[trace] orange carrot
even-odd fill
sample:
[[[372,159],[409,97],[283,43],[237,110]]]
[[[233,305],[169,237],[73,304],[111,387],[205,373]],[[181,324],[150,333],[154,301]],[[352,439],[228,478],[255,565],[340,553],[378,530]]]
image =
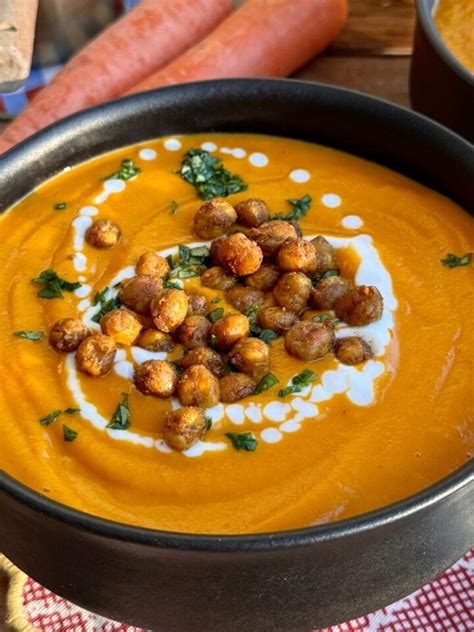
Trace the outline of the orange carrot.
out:
[[[347,15],[347,0],[247,0],[244,5],[225,20],[206,38],[162,69],[134,87],[131,92],[139,92],[171,84],[216,78],[254,76],[287,76],[307,62],[331,43],[341,31]]]
[[[119,96],[182,53],[212,30],[231,10],[231,0],[141,0],[140,4],[104,31],[69,61],[48,86],[43,89],[0,137],[0,153],[47,125],[74,112]]]

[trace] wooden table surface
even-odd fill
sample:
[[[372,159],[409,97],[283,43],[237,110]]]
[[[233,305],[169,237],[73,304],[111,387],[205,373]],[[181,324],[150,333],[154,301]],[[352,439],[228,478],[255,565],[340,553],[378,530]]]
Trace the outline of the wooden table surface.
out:
[[[409,107],[408,86],[408,77],[415,15],[414,0],[350,0],[350,16],[345,29],[332,47],[296,74],[298,78],[343,86],[371,94]],[[0,622],[4,619],[6,580],[0,576]],[[6,627],[0,623],[0,631],[6,631]],[[0,123],[0,131],[5,124]]]

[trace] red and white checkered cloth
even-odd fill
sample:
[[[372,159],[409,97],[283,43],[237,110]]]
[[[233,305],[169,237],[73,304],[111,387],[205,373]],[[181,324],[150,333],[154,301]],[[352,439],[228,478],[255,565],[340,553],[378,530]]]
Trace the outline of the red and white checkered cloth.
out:
[[[474,630],[474,548],[447,571],[431,583],[398,602],[371,614],[349,622],[319,631],[320,632],[468,632]],[[146,632],[142,629],[114,622],[88,612],[55,595],[29,578],[23,587],[23,617],[40,632]]]

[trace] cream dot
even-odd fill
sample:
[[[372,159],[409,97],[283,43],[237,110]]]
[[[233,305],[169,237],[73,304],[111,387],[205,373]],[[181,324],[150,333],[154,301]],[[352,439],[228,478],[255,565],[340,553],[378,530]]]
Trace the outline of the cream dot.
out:
[[[201,148],[206,151],[211,152],[213,152],[217,150],[217,146],[215,143],[211,142],[205,142],[201,144]]]
[[[295,182],[300,183],[304,183],[310,180],[311,176],[309,172],[307,170],[303,169],[296,169],[289,173],[289,178]]]
[[[78,213],[82,216],[93,216],[98,215],[99,211],[96,207],[92,206],[85,206],[87,207],[82,207]]]
[[[275,443],[279,442],[282,438],[282,433],[278,429],[274,428],[265,428],[260,434],[261,439],[267,443]]]
[[[341,198],[337,194],[329,193],[328,194],[324,194],[321,199],[322,204],[327,207],[330,208],[336,208],[340,206],[341,204]]]
[[[347,216],[346,216],[342,219],[341,224],[346,228],[353,229],[357,229],[363,226],[363,221],[359,216],[355,215],[349,215]]]
[[[231,148],[227,147],[221,147],[220,150],[221,153],[232,155],[233,151]]]
[[[181,142],[178,139],[172,138],[164,141],[164,147],[169,151],[178,151],[182,146]]]
[[[153,160],[157,157],[157,152],[153,149],[149,148],[145,148],[139,151],[139,157],[144,160],[148,161]]]
[[[245,150],[241,148],[235,148],[233,151],[233,156],[238,159],[241,159],[246,157],[246,155],[247,155]]]
[[[264,167],[268,165],[269,161],[268,157],[264,154],[259,152],[253,152],[249,157],[249,163],[256,167]]]

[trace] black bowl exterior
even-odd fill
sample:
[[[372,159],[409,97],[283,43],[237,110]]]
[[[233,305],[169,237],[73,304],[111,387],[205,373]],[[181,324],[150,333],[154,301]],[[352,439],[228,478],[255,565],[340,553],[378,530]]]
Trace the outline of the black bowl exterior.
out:
[[[401,503],[355,519],[288,532],[250,536],[196,536],[145,530],[106,521],[58,505],[0,473],[0,539],[2,551],[27,573],[58,594],[104,616],[165,632],[230,632],[243,631],[302,632],[350,619],[396,600],[428,581],[462,555],[474,542],[472,507],[474,499],[474,467],[472,462],[431,489]],[[336,146],[390,166],[450,196],[466,208],[474,208],[471,183],[474,179],[473,149],[461,138],[425,118],[370,97],[327,86],[280,80],[228,80],[175,87],[135,96],[81,113],[48,129],[0,158],[1,211],[52,174],[104,151],[168,133],[220,130],[260,132],[299,138]]]
[[[432,15],[434,0],[417,0],[417,18],[414,41],[414,47],[410,75],[410,95],[413,108],[418,111],[439,121],[457,132],[472,142],[474,141],[474,76],[456,59],[443,42],[435,26]]]

